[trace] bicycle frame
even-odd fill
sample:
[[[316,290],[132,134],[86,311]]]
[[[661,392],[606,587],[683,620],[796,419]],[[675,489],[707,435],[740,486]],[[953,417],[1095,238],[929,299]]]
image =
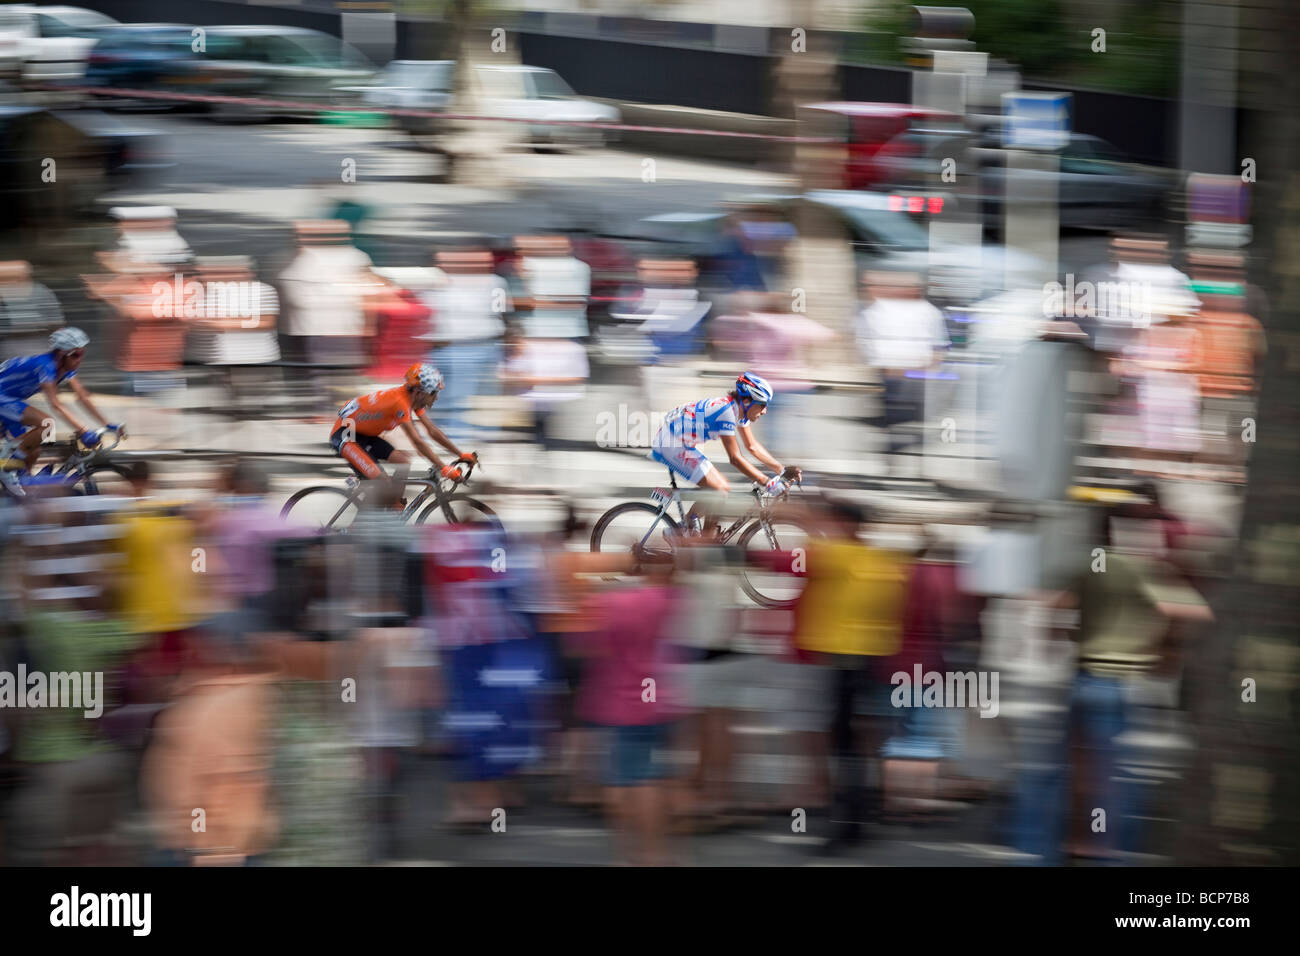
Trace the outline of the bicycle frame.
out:
[[[415,485],[422,486],[423,490],[405,506],[401,515],[402,521],[407,522],[417,515],[428,502],[431,497],[436,499],[436,503],[444,504],[461,484],[466,484],[477,462],[469,463],[464,476],[444,491],[439,480],[429,477],[407,477],[403,483],[403,489]],[[328,525],[332,525],[344,512],[348,506],[355,503],[359,507],[364,498],[364,488],[359,480],[351,476],[348,481],[354,488],[340,507],[329,520]]]
[[[756,499],[757,507],[747,510],[725,530],[719,529],[718,542],[725,544],[753,519],[759,520],[771,546],[775,548],[776,544],[769,520],[770,506],[759,489],[755,488],[750,492]],[[660,502],[660,508],[646,533],[638,542],[638,546],[643,548],[672,505],[676,504],[680,526],[685,527],[687,523],[687,516],[674,473],[669,470],[672,494]],[[787,490],[771,501],[785,501],[789,494]]]
[[[73,484],[78,480],[88,477],[88,468],[100,455],[117,447],[121,440],[120,436],[113,444],[105,447],[82,448],[76,440],[51,442],[42,446],[43,450],[48,450],[58,457],[57,464],[50,472],[53,476],[66,478],[69,484]],[[19,446],[18,438],[7,437],[0,441],[0,461],[10,458]],[[96,434],[104,434],[108,429],[100,428]]]

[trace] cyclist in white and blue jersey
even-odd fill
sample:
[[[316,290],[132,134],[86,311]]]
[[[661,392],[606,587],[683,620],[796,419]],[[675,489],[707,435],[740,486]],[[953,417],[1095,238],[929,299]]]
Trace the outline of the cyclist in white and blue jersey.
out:
[[[730,491],[730,483],[714,466],[698,446],[715,438],[721,439],[731,464],[746,477],[763,486],[768,495],[778,495],[783,487],[783,466],[753,436],[750,425],[764,414],[773,396],[773,390],[767,380],[746,371],[739,376],[733,389],[724,397],[704,399],[677,407],[669,412],[653,441],[649,457],[665,465],[676,474],[697,485],[726,494]],[[748,461],[740,449],[742,441],[746,451],[762,464],[774,469],[775,475],[770,478]],[[699,501],[692,507],[689,521],[698,529],[701,519]]]
[[[27,404],[27,400],[38,392],[43,393],[51,409],[70,425],[83,444],[90,447],[98,443],[98,436],[86,428],[58,398],[57,388],[66,383],[84,408],[102,424],[125,437],[124,425],[108,423],[95,406],[88,391],[75,377],[90,340],[81,329],[66,327],[54,331],[49,338],[50,351],[36,355],[16,357],[0,364],[0,442],[7,445],[16,440],[11,454],[25,460],[28,470],[33,469],[39,457],[45,422],[49,414]],[[12,493],[22,495],[21,485],[11,468],[1,468],[0,479]]]

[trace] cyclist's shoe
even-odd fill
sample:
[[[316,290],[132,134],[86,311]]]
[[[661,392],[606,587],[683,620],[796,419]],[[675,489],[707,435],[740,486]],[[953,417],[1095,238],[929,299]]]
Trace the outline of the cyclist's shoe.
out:
[[[0,471],[0,482],[9,493],[16,497],[25,497],[26,493],[21,483],[19,470],[6,468]]]

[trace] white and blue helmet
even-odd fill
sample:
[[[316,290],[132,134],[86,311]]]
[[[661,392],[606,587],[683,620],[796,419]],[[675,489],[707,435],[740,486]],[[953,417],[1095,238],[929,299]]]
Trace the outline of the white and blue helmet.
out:
[[[769,383],[761,377],[752,373],[744,372],[737,379],[735,389],[737,396],[755,402],[766,404],[770,403],[774,393]]]
[[[81,329],[74,327],[63,327],[52,332],[49,339],[49,347],[55,351],[68,351],[86,347],[89,342],[89,338]]]

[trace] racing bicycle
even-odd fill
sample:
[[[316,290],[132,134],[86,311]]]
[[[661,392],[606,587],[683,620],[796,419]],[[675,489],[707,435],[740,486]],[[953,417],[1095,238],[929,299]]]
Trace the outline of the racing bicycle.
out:
[[[43,451],[52,451],[59,459],[32,473],[22,471],[18,480],[24,489],[53,486],[65,486],[70,488],[73,494],[92,495],[102,494],[131,495],[130,476],[125,466],[105,460],[104,456],[122,442],[122,434],[106,426],[92,432],[101,441],[93,446],[84,444],[78,436],[70,440],[50,442],[43,446]],[[16,441],[6,440],[0,443],[0,463],[8,460],[16,446]],[[114,438],[110,445],[102,441],[110,432]]]
[[[409,476],[404,483],[404,489],[416,486],[421,490],[406,502],[401,513],[402,520],[422,524],[432,521],[443,521],[450,524],[486,521],[500,531],[502,526],[494,511],[486,504],[455,489],[468,483],[478,460],[458,463],[465,470],[459,479],[443,479],[433,467],[423,476]],[[326,485],[312,486],[294,493],[281,509],[281,519],[318,530],[346,531],[356,519],[369,490],[368,484],[351,475],[343,487]]]
[[[791,488],[802,487],[793,468],[785,469],[781,493],[770,498],[756,482],[750,489],[756,503],[726,528],[719,526],[716,544],[735,543],[745,554],[739,583],[753,602],[767,608],[788,608],[794,605],[803,587],[797,557],[815,534],[803,518],[780,506],[790,503]],[[641,561],[671,561],[687,523],[687,515],[673,471],[669,470],[670,488],[654,488],[650,493],[651,502],[625,502],[610,509],[597,520],[591,535],[591,552],[632,553]],[[783,561],[773,561],[773,552],[792,553],[796,559],[789,562],[791,570],[783,570]],[[677,519],[670,513],[675,506]]]

